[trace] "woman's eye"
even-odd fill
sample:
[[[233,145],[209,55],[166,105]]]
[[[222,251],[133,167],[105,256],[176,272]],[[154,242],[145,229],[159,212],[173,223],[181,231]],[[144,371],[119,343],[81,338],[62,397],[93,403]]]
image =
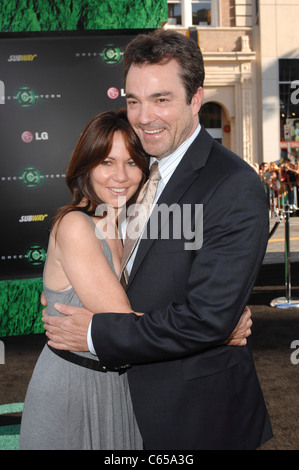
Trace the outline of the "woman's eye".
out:
[[[129,160],[131,161],[128,161],[128,165],[131,166],[135,166],[136,165],[134,161],[133,160]]]

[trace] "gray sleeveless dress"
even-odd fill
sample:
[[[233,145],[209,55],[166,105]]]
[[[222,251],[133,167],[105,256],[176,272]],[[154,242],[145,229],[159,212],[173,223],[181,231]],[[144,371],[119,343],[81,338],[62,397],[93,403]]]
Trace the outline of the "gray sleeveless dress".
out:
[[[19,450],[139,450],[143,448],[141,436],[134,415],[126,373],[110,372],[104,372],[90,369],[66,360],[55,354],[46,344],[37,362],[27,391],[22,415]],[[60,315],[54,308],[54,303],[58,302],[75,306],[83,306],[73,289],[62,291],[53,291],[44,284],[44,290],[47,300],[47,314],[52,315]],[[114,270],[111,253],[107,243],[102,239],[103,249],[110,266]],[[97,357],[89,353],[73,353],[96,361]]]

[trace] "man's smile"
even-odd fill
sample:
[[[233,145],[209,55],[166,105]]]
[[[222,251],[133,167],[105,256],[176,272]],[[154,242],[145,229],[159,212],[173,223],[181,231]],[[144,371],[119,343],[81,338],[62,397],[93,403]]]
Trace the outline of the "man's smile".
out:
[[[157,129],[150,130],[146,129],[142,129],[145,134],[151,135],[160,133],[164,131],[166,129],[164,128],[161,128]]]

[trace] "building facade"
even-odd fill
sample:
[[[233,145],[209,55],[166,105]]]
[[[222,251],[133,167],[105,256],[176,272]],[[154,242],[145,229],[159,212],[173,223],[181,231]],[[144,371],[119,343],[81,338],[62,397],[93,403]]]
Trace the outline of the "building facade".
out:
[[[273,161],[278,162],[287,158],[294,161],[299,159],[299,94],[296,90],[299,86],[299,0],[259,0],[259,36],[258,41],[259,47],[258,54],[260,69],[260,100],[259,114],[261,118],[261,149],[265,161]]]
[[[296,105],[299,100],[299,67],[299,43],[296,39],[299,34],[299,0],[168,0],[168,21],[164,28],[173,28],[194,38],[202,48],[206,71],[204,102],[202,120],[212,135],[251,164],[266,161],[279,161],[286,156],[291,149],[293,158],[297,157],[299,142],[299,121],[297,117]]]

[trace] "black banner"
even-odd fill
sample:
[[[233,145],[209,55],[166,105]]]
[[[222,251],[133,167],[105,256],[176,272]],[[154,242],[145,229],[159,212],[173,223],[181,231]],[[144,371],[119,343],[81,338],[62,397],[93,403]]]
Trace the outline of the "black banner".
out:
[[[114,30],[85,34],[67,34],[32,36],[6,36],[0,38],[0,203],[1,229],[0,260],[0,279],[11,279],[41,276],[46,255],[51,220],[57,208],[69,202],[70,196],[64,179],[68,163],[75,144],[83,128],[94,115],[104,110],[115,109],[125,106],[125,97],[123,77],[123,52],[126,45],[139,31],[135,30],[119,31]]]

